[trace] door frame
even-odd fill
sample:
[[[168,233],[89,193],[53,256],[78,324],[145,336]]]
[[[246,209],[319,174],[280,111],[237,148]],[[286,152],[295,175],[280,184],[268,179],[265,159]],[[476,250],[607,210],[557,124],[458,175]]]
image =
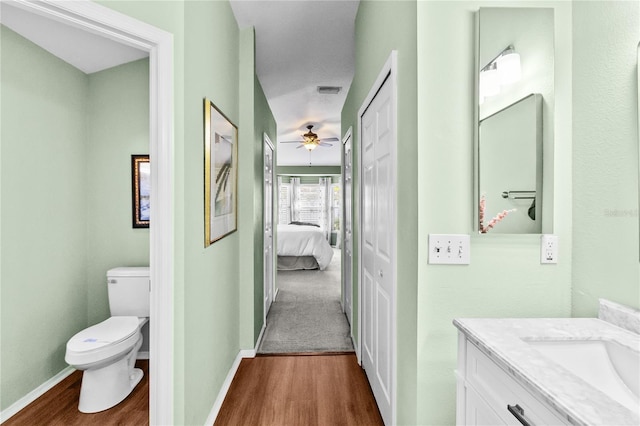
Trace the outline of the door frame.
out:
[[[150,140],[149,147],[152,191],[150,197],[150,214],[153,219],[150,225],[150,278],[152,283],[150,297],[151,318],[150,327],[150,350],[151,358],[149,375],[154,378],[149,382],[150,424],[174,424],[173,305],[174,273],[174,177],[173,162],[174,158],[173,75],[173,34],[88,0],[65,2],[50,0],[31,1],[27,0],[14,0],[10,5],[31,13],[63,23],[82,30],[149,53],[149,112]]]
[[[358,184],[355,189],[356,201],[355,206],[357,213],[358,221],[353,224],[358,233],[357,277],[358,285],[358,343],[356,349],[356,353],[359,364],[362,365],[362,283],[363,279],[362,274],[363,261],[362,257],[363,237],[361,222],[363,215],[362,209],[363,205],[362,198],[364,194],[362,187],[363,180],[362,155],[362,118],[371,103],[384,83],[388,80],[391,85],[392,115],[394,134],[393,145],[390,150],[394,167],[395,185],[393,189],[392,199],[397,199],[397,112],[398,108],[397,97],[398,90],[397,73],[398,62],[397,57],[397,50],[392,50],[360,108],[357,115],[357,137],[355,143],[357,150],[357,166]],[[394,285],[393,290],[393,297],[394,303],[392,307],[391,326],[393,347],[392,348],[392,367],[391,410],[392,424],[396,424],[397,414],[397,322],[397,209],[394,209],[393,222],[396,228],[396,238],[393,238],[392,247],[394,255],[392,265]]]
[[[263,132],[263,149],[271,149],[272,153],[271,162],[271,184],[272,188],[271,217],[272,252],[271,272],[271,300],[268,307],[270,307],[274,300],[275,296],[275,261],[276,257],[273,255],[275,248],[275,236],[276,232],[273,229],[275,217],[275,192],[274,187],[277,187],[277,183],[274,181],[275,175],[275,149],[274,145],[267,134]],[[266,327],[266,320],[269,309],[264,304],[265,294],[263,293],[263,327]],[[264,262],[263,271],[264,283],[267,283],[266,275],[267,265],[265,260]],[[265,190],[266,182],[263,178],[263,197],[266,197],[266,192]],[[263,235],[266,235],[266,221],[263,220]],[[264,160],[265,156],[263,151],[263,167],[267,168]],[[263,292],[264,292],[265,285],[263,283]],[[267,211],[263,208],[265,215]],[[267,204],[263,202],[263,207]]]
[[[353,306],[354,302],[353,297],[353,216],[354,209],[353,192],[353,157],[351,161],[352,168],[350,174],[351,198],[347,201],[345,187],[346,188],[345,172],[346,168],[344,160],[345,154],[345,145],[351,139],[351,151],[353,156],[353,145],[352,128],[350,126],[342,139],[342,171],[341,176],[342,208],[341,217],[342,215],[341,232],[341,256],[342,270],[341,274],[342,298],[342,304],[343,312],[347,313],[345,295],[348,287],[347,282],[351,285],[350,294],[350,302],[348,319],[350,328],[351,339],[354,341],[353,330]],[[352,234],[348,240],[349,244],[348,248],[345,243],[347,240],[346,236],[347,210],[347,202],[350,204]],[[351,277],[347,280],[347,276],[344,265],[346,264],[347,250],[351,252]]]

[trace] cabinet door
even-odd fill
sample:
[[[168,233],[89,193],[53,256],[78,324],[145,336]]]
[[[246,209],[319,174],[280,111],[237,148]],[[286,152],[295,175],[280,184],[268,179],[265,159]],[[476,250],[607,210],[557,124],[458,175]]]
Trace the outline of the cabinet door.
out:
[[[500,418],[486,402],[475,392],[471,386],[467,385],[466,388],[466,425],[473,426],[488,426],[505,425],[504,421]]]

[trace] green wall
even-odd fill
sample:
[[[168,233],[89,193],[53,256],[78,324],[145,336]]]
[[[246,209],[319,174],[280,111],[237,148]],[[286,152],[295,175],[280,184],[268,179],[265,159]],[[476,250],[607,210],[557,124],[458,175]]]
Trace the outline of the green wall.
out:
[[[256,250],[262,253],[262,243],[253,241],[257,221],[262,226],[262,198],[261,179],[262,144],[256,144],[263,136],[256,123],[265,119],[263,129],[275,140],[275,123],[255,83],[255,47],[252,30],[239,31],[228,1],[99,1],[108,7],[172,33],[174,44],[174,108],[175,270],[173,296],[174,300],[174,410],[175,424],[202,424],[208,415],[222,384],[240,349],[254,349],[257,331],[262,325],[262,297],[261,266],[247,268],[246,256],[256,257]],[[239,128],[238,230],[204,249],[203,167],[203,100],[206,96]],[[260,307],[254,304],[260,298]]]
[[[599,2],[578,1],[573,4],[573,133],[574,137],[573,210],[574,237],[572,298],[573,302],[573,316],[593,316],[597,315],[598,299],[603,297],[624,304],[640,308],[640,295],[638,207],[638,127],[637,49],[640,38],[640,3],[631,1]]]
[[[418,108],[423,136],[420,142],[418,159],[421,165],[418,175],[419,195],[419,273],[417,299],[419,308],[417,340],[418,362],[418,406],[417,419],[419,424],[455,424],[455,381],[453,373],[457,355],[457,331],[450,322],[457,317],[565,317],[570,315],[571,258],[571,116],[570,43],[571,5],[567,2],[461,2],[432,1],[418,3],[418,76]],[[553,155],[554,234],[559,236],[560,246],[559,263],[555,265],[540,265],[540,235],[479,235],[472,232],[472,221],[475,203],[473,199],[474,81],[475,12],[482,6],[555,7],[555,143]],[[428,265],[428,235],[432,233],[471,233],[471,265],[465,266]]]
[[[274,118],[261,85],[254,70],[254,146],[256,151],[255,160],[255,176],[254,205],[256,210],[254,214],[254,264],[256,268],[254,272],[254,313],[253,344],[255,345],[264,324],[264,257],[263,253],[264,239],[264,194],[263,182],[264,134],[266,134],[273,143],[277,137],[277,125]],[[275,221],[277,210],[276,202],[272,201],[274,222]],[[275,196],[278,188],[274,185],[273,191]],[[274,149],[274,165],[277,160]],[[272,270],[276,269],[275,263]],[[274,262],[278,258],[274,257]]]
[[[406,367],[398,366],[398,423],[454,424],[455,394],[456,329],[450,323],[455,317],[559,317],[596,315],[597,297],[605,297],[634,306],[639,305],[637,192],[638,178],[636,71],[638,30],[638,4],[634,2],[455,2],[433,1],[417,3],[417,82],[415,86],[418,121],[403,124],[421,133],[409,143],[400,136],[399,144],[414,144],[420,167],[417,171],[418,255],[412,268],[418,271],[416,288],[399,279],[398,294],[412,292],[417,301],[416,337],[399,329],[398,363],[413,356],[405,352],[415,344],[417,387],[413,402],[400,399],[401,389],[414,385]],[[472,230],[473,194],[473,116],[475,13],[479,7],[551,7],[555,9],[555,112],[553,166],[550,174],[553,184],[553,233],[560,237],[560,262],[556,265],[539,264],[539,236],[475,235]],[[362,2],[356,28],[356,75],[343,114],[343,129],[356,124],[355,113],[366,87],[370,85],[383,55],[379,39],[390,30],[377,17],[396,19],[401,7],[395,2]],[[428,265],[428,234],[433,233],[471,233],[472,262],[469,266]],[[398,255],[415,247],[413,241],[404,239],[399,235]],[[399,165],[411,159],[411,149],[399,149]],[[411,403],[416,406],[414,423],[409,412]],[[414,304],[397,301],[410,312]],[[608,247],[603,254],[598,248],[602,241]],[[399,95],[399,111],[406,99]],[[403,210],[412,208],[398,199]]]
[[[235,125],[240,126],[238,90],[239,75],[239,32],[228,2],[184,2],[185,33],[184,96],[185,103],[184,112],[185,131],[184,138],[175,142],[184,146],[184,239],[184,280],[176,281],[176,285],[184,284],[184,322],[181,328],[176,328],[176,334],[184,334],[184,347],[176,346],[176,350],[184,350],[184,367],[176,369],[176,376],[184,374],[184,419],[176,419],[177,423],[202,424],[209,412],[230,367],[239,349],[237,311],[233,308],[239,304],[239,265],[238,260],[239,232],[232,233],[205,249],[204,244],[204,206],[203,147],[204,136],[203,119],[203,98],[208,97]],[[238,230],[244,226],[239,220]]]
[[[3,354],[2,386],[11,388],[3,393],[3,409],[66,367],[64,356],[66,342],[75,332],[110,317],[105,272],[112,267],[149,265],[149,234],[147,229],[133,229],[131,225],[131,177],[130,154],[147,154],[149,137],[148,86],[148,60],[144,59],[90,75],[84,74],[3,26],[3,133],[4,163],[3,212],[4,243],[9,249],[3,252],[3,300],[7,307],[2,313],[3,332],[2,337],[3,348],[15,348]],[[38,335],[46,333],[44,352],[22,343],[24,335]],[[34,196],[45,199],[46,218],[41,218],[42,211],[24,209]],[[31,120],[33,105],[43,105],[48,112],[40,115],[35,126]],[[31,165],[27,167],[15,159],[24,158],[27,149]],[[35,294],[41,302],[31,303],[28,297]],[[54,332],[41,325],[58,324]],[[40,144],[43,134],[48,136],[48,144]],[[11,344],[12,339],[20,339],[20,343]],[[50,352],[47,346],[56,347],[55,352]],[[25,369],[33,362],[38,367]],[[25,322],[22,317],[37,320]],[[29,249],[14,249],[21,246]]]
[[[110,317],[105,273],[108,269],[119,266],[149,266],[149,229],[133,229],[132,224],[131,154],[149,154],[149,62],[147,58],[88,75],[89,88],[86,118],[88,132],[85,159],[87,194],[87,220],[86,227],[87,249],[87,278],[88,324],[94,324]]]
[[[352,125],[357,141],[357,111],[392,48],[397,49],[399,62],[398,125],[398,183],[399,187],[398,266],[398,424],[453,424],[455,411],[455,385],[453,373],[456,359],[456,329],[451,325],[452,318],[468,316],[568,316],[570,312],[571,256],[571,118],[570,61],[563,57],[570,45],[570,5],[548,2],[516,2],[520,5],[556,7],[557,30],[556,80],[564,87],[556,90],[556,116],[561,124],[556,126],[555,137],[564,142],[554,150],[554,202],[557,207],[554,218],[554,232],[561,237],[560,265],[539,264],[539,236],[472,236],[470,266],[428,265],[428,234],[433,233],[472,233],[474,108],[473,104],[475,13],[479,6],[505,6],[505,2],[421,2],[363,1],[356,22],[356,74],[343,111],[343,130]],[[402,29],[394,30],[393,22],[403,22]]]
[[[260,84],[255,73],[255,33],[253,28],[241,29],[240,42],[240,80],[241,122],[246,124],[240,128],[241,145],[239,146],[240,174],[239,181],[242,189],[240,193],[239,208],[240,221],[245,225],[240,231],[240,246],[239,256],[242,260],[240,268],[240,304],[238,312],[240,325],[240,341],[242,349],[254,349],[264,323],[263,288],[264,267],[263,240],[263,136],[266,132],[272,142],[276,140],[276,124]]]
[[[357,113],[393,49],[398,51],[398,163],[397,174],[398,184],[397,205],[402,207],[397,209],[397,283],[397,366],[398,372],[397,395],[397,420],[399,424],[415,424],[416,400],[416,378],[417,282],[418,242],[416,230],[418,225],[418,195],[416,182],[417,170],[418,135],[417,92],[416,1],[372,1],[361,1],[356,19],[355,57],[355,75],[342,112],[342,129],[353,128],[353,138],[357,141]],[[358,306],[354,306],[352,327],[357,340],[357,320]],[[353,299],[356,305],[358,298],[357,283],[357,271],[354,270]],[[359,237],[354,231],[354,259],[358,256],[357,242]],[[359,190],[360,183],[354,174],[354,194]],[[357,147],[354,143],[354,169],[357,169]],[[360,220],[356,212],[354,224]]]
[[[67,367],[64,357],[67,340],[76,332],[87,325],[86,242],[88,187],[85,181],[86,139],[85,114],[88,104],[88,81],[86,75],[56,58],[2,25],[1,30],[2,151],[1,274],[1,406],[3,410],[27,393]]]
[[[2,128],[2,350],[2,409],[65,368],[64,344],[74,332],[109,315],[103,272],[113,265],[148,264],[148,230],[131,229],[130,154],[148,153],[148,60],[144,60],[88,76],[84,75],[36,47],[12,34],[2,39],[2,103],[5,123]],[[134,1],[99,1],[103,5],[174,34],[174,110],[175,270],[173,294],[174,338],[174,424],[203,424],[240,349],[252,349],[262,325],[262,263],[258,264],[240,285],[245,240],[256,262],[263,245],[253,237],[262,233],[262,132],[267,132],[275,141],[276,125],[255,74],[253,30],[246,30],[242,37],[228,2]],[[239,202],[250,214],[239,213],[238,231],[204,249],[203,162],[203,100],[207,96],[240,128]],[[34,210],[23,213],[25,182],[56,211],[44,222]],[[54,142],[35,151],[33,141],[45,134]],[[36,122],[25,129],[23,123],[32,118],[33,105],[43,106]],[[24,334],[43,336],[36,347],[25,346]],[[52,317],[64,319],[52,331],[40,326]],[[21,167],[14,159],[29,156],[30,168]],[[25,316],[29,304],[39,308],[37,314]],[[31,300],[33,294],[42,294],[42,302]],[[113,204],[124,206],[116,215]],[[62,174],[50,176],[52,170]]]
[[[290,175],[294,176],[311,175],[325,176],[330,175],[341,175],[341,166],[278,166],[276,169],[276,175]]]

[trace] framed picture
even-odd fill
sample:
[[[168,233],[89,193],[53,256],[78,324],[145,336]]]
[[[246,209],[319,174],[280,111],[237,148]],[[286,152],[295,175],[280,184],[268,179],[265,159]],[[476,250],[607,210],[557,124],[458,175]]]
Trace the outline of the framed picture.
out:
[[[131,155],[132,182],[132,204],[133,228],[149,228],[150,218],[150,191],[151,187],[149,155]]]
[[[238,131],[236,126],[209,100],[205,98],[204,103],[205,132],[204,147],[204,172],[205,240],[205,247],[237,230],[237,139]]]

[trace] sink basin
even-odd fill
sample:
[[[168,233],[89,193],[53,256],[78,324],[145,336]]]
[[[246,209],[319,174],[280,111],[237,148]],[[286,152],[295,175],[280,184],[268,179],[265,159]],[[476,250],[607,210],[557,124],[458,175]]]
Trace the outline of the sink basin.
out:
[[[610,340],[544,340],[540,341],[526,340],[527,343],[544,356],[560,365],[572,373],[626,407],[635,412],[640,411],[640,352]]]

